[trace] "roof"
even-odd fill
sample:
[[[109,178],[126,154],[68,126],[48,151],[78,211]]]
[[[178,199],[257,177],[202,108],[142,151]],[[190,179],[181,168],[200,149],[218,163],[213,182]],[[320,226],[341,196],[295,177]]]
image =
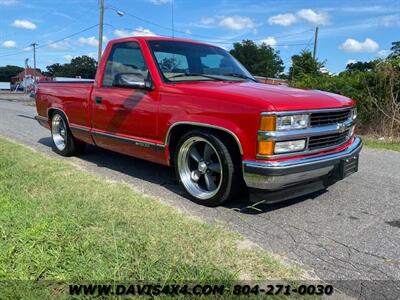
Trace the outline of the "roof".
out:
[[[12,78],[15,79],[23,80],[23,79],[25,76],[26,73],[27,76],[38,77],[44,77],[44,76],[38,69],[28,68],[27,68],[25,73],[25,70],[21,72]]]
[[[191,39],[177,38],[173,37],[157,36],[130,36],[132,37],[127,37],[111,40],[110,42],[116,43],[117,42],[128,41],[133,39],[137,40],[150,41],[172,41],[185,42],[194,43],[198,44],[211,45],[211,44],[205,42],[192,40]]]

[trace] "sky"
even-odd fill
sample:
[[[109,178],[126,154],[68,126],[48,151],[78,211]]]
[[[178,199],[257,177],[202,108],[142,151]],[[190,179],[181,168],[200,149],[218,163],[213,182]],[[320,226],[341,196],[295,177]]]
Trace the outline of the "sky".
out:
[[[369,60],[385,57],[388,53],[392,42],[400,40],[400,0],[354,0],[350,1],[338,0],[301,1],[297,0],[278,1],[244,0],[105,0],[104,41],[120,37],[136,35],[152,35],[171,36],[174,27],[174,36],[204,41],[230,50],[233,43],[247,38],[259,43],[265,42],[278,51],[286,67],[291,65],[291,56],[304,49],[312,51],[315,26],[319,27],[317,54],[318,60],[324,61],[328,70],[334,73],[342,71],[348,62]],[[99,10],[99,0],[0,0],[0,65],[24,65],[24,60],[29,57],[29,65],[33,66],[33,51],[29,45],[37,42],[37,66],[44,70],[46,66],[55,63],[67,63],[74,57],[82,55],[97,57]]]

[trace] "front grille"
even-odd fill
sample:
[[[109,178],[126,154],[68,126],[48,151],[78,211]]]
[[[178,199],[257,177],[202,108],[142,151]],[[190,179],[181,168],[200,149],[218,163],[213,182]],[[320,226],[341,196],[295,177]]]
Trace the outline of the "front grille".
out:
[[[343,122],[349,119],[350,117],[350,108],[349,110],[345,110],[328,112],[322,112],[312,113],[310,116],[310,124],[312,127],[319,126],[329,125]]]
[[[314,136],[309,138],[308,150],[313,150],[325,148],[339,145],[343,143],[348,140],[349,136],[349,130],[346,131],[342,133],[337,133],[326,135]]]

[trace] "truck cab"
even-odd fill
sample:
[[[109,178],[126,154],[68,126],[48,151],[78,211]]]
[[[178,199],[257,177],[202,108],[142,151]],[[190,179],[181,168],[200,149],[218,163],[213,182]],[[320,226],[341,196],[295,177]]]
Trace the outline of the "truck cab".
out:
[[[266,195],[271,201],[284,199],[320,189],[357,171],[358,165],[358,155],[362,147],[361,139],[354,135],[356,116],[355,102],[351,99],[335,94],[258,83],[250,73],[225,50],[215,46],[190,40],[156,37],[131,37],[110,41],[103,55],[94,82],[39,82],[36,100],[39,123],[50,129],[56,153],[67,156],[79,154],[86,143],[175,168],[178,181],[191,200],[204,205],[215,206],[228,201],[247,188],[254,195]]]

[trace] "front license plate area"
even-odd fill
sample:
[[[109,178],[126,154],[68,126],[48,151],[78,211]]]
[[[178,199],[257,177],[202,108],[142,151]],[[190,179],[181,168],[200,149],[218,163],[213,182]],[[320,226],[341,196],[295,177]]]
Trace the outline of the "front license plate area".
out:
[[[338,174],[340,179],[343,179],[358,171],[359,155],[354,155],[345,159],[341,160]]]

